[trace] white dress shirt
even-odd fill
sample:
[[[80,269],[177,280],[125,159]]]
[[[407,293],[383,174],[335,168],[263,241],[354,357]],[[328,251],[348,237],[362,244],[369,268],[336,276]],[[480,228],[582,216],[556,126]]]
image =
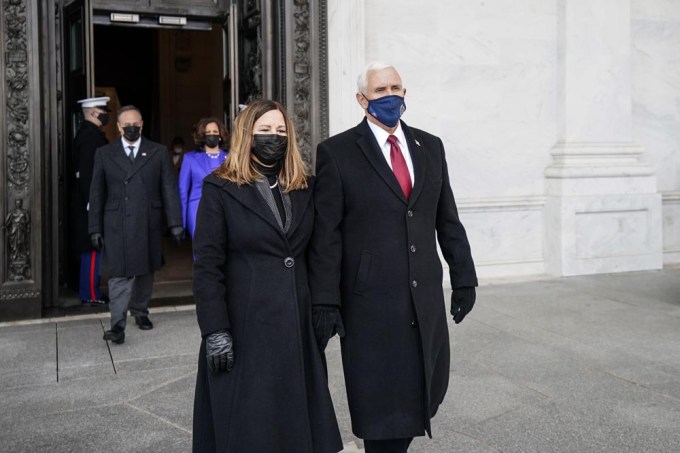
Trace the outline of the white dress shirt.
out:
[[[130,148],[130,146],[133,146],[133,155],[136,159],[141,142],[141,135],[138,140],[133,143],[128,143],[125,139],[121,137],[121,139],[124,151],[126,156],[129,156]]]
[[[390,158],[391,146],[388,140],[389,135],[394,135],[397,139],[398,144],[400,148],[408,169],[412,186],[414,183],[414,173],[412,160],[406,139],[403,131],[399,122],[395,131],[391,134],[368,120],[368,125],[373,133],[390,168],[392,170],[391,156]]]

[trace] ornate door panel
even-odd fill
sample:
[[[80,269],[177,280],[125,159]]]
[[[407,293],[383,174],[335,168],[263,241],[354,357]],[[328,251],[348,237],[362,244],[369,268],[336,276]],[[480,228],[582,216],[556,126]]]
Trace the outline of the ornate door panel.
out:
[[[39,53],[35,44],[37,29],[34,25],[37,21],[38,13],[36,2],[1,0],[0,5],[1,10],[0,41],[0,58],[2,69],[0,75],[0,169],[0,321],[15,318],[40,316],[41,308],[40,304],[42,276],[41,216],[42,198],[39,172],[43,148],[40,123],[41,115],[39,97],[41,90],[39,84]]]

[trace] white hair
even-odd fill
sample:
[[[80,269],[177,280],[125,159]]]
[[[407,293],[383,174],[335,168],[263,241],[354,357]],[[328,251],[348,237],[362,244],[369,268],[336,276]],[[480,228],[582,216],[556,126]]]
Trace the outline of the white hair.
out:
[[[368,84],[368,73],[372,71],[381,70],[389,68],[395,69],[394,66],[380,61],[374,61],[367,64],[359,76],[357,80],[357,86],[359,93],[365,94],[366,89]]]

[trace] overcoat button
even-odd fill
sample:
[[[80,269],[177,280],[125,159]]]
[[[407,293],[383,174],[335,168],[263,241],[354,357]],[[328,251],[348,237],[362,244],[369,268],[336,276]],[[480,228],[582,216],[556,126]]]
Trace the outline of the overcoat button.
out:
[[[415,320],[411,322],[411,326],[414,327],[418,326],[417,325],[416,321]]]
[[[288,268],[292,268],[293,267],[295,262],[293,258],[291,257],[286,257],[284,260],[284,266]]]
[[[126,200],[124,201],[128,201],[129,198],[127,197],[123,198]]]
[[[124,184],[128,184],[128,180],[126,180],[125,179]]]
[[[412,283],[412,285],[414,288],[417,287],[418,284],[416,280],[413,280]]]
[[[416,247],[415,245],[411,245],[410,250],[413,253],[417,252],[416,251]]]
[[[412,210],[408,210],[407,212],[407,216],[409,217],[413,217],[413,212]]]

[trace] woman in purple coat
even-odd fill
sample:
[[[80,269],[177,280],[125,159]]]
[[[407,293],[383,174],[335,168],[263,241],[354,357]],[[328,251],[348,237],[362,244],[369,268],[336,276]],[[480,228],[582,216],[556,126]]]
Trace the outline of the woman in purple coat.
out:
[[[198,121],[194,127],[193,138],[199,149],[195,151],[190,151],[184,155],[179,174],[179,188],[184,229],[193,237],[195,229],[196,215],[201,196],[203,179],[221,165],[227,155],[228,150],[223,149],[224,144],[228,143],[228,134],[224,125],[220,120],[214,117],[208,117]]]

